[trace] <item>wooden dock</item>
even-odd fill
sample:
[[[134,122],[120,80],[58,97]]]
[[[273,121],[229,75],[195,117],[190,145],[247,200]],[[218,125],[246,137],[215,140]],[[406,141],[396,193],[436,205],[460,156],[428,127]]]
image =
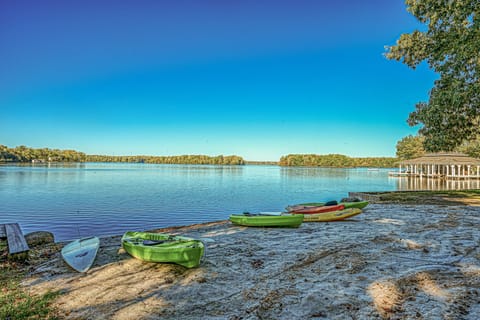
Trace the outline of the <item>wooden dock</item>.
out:
[[[7,238],[8,245],[10,254],[14,254],[27,251],[30,249],[26,241],[18,223],[12,223],[10,224],[0,224],[0,238]]]
[[[348,195],[349,198],[358,198],[362,200],[372,202],[370,203],[375,203],[380,202],[380,196],[375,194],[371,194],[367,192],[349,192]]]
[[[405,160],[398,162],[398,171],[394,172],[389,172],[389,176],[402,177],[409,177],[430,178],[446,180],[480,180],[480,159],[467,156],[466,154],[456,153],[428,153],[414,159]]]
[[[0,224],[0,238],[4,238],[8,237],[6,235],[5,226],[4,224]]]

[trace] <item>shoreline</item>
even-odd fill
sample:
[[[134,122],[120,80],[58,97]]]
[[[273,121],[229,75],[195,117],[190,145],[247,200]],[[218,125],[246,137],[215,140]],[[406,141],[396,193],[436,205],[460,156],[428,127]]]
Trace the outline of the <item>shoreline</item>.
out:
[[[58,252],[53,253],[51,259],[35,267],[23,283],[32,293],[41,294],[53,289],[62,292],[55,302],[59,315],[67,319],[220,319],[262,319],[325,318],[329,319],[358,318],[417,318],[419,314],[425,318],[442,317],[473,319],[480,309],[476,303],[480,295],[480,257],[478,224],[480,220],[480,207],[456,205],[371,204],[358,216],[350,220],[327,223],[305,223],[294,229],[272,228],[251,228],[235,226],[224,220],[186,226],[169,227],[154,230],[205,239],[206,255],[199,268],[189,269],[173,264],[146,263],[131,257],[121,249],[120,236],[101,238],[101,246],[93,267],[85,274],[76,273],[64,264]]]

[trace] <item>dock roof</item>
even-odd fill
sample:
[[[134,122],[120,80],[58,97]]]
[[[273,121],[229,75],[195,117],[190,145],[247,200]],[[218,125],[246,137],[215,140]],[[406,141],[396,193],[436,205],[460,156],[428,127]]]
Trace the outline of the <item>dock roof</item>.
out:
[[[401,165],[424,164],[447,165],[471,165],[476,166],[480,165],[480,159],[474,158],[462,153],[430,153],[422,156],[418,158],[400,161],[398,163]]]

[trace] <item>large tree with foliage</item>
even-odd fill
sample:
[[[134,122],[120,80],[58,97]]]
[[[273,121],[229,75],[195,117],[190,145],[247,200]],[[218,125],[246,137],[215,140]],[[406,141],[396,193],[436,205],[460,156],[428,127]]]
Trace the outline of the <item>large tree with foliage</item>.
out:
[[[410,67],[415,69],[421,62],[426,61],[433,70],[440,75],[431,91],[428,102],[419,102],[416,106],[416,110],[409,115],[408,122],[411,126],[422,125],[418,132],[425,137],[425,150],[430,151],[451,151],[466,141],[474,139],[480,132],[479,120],[480,116],[480,0],[406,0],[407,10],[426,26],[426,31],[416,30],[409,34],[403,34],[394,46],[389,47],[386,54],[387,58],[403,62]]]

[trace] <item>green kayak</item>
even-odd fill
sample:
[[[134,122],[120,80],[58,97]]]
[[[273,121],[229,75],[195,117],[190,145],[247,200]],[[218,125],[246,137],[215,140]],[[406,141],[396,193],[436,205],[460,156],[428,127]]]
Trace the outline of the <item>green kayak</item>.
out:
[[[324,202],[312,202],[310,203],[302,203],[294,205],[288,206],[286,208],[287,211],[292,212],[290,211],[295,211],[295,209],[303,209],[306,207],[308,207],[325,206],[327,204]],[[357,201],[355,202],[341,202],[337,204],[340,205],[344,205],[345,209],[354,208],[362,209],[366,207],[369,203],[368,201]]]
[[[298,227],[302,224],[303,220],[303,214],[287,214],[277,215],[255,214],[250,214],[246,213],[244,214],[234,214],[230,215],[229,220],[236,225],[258,227]]]
[[[197,267],[204,253],[204,245],[201,241],[185,237],[169,235],[169,234],[138,232],[126,232],[122,238],[122,246],[130,255],[138,259],[149,262],[156,262],[175,263],[183,266],[189,268]]]

